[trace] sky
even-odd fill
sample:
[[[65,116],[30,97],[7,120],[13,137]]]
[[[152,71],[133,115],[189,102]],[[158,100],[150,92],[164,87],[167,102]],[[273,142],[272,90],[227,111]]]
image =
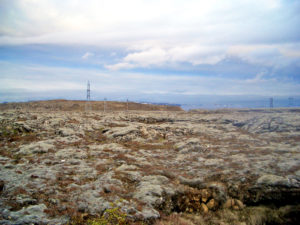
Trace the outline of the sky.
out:
[[[164,101],[172,103],[195,99],[199,96],[261,96],[265,97],[278,96],[283,97],[300,96],[300,0],[223,0],[112,0],[108,1],[96,0],[42,0],[0,0],[0,101],[19,101],[60,98],[73,99],[85,99],[87,80],[91,82],[91,100],[100,100],[104,98],[115,100],[124,100],[128,98],[134,100]]]

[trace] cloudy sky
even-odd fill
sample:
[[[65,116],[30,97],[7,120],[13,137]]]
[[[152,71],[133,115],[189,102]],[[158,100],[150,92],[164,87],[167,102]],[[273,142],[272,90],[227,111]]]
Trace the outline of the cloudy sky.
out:
[[[11,101],[44,98],[57,98],[84,99],[87,79],[91,81],[92,100],[105,98],[122,99],[130,98],[135,100],[152,98],[148,96],[164,96],[166,101],[177,102],[171,96],[187,97],[205,95],[239,96],[243,95],[260,96],[300,96],[300,0],[228,0],[224,1],[218,0],[112,0],[108,1],[96,0],[0,0],[0,101]]]

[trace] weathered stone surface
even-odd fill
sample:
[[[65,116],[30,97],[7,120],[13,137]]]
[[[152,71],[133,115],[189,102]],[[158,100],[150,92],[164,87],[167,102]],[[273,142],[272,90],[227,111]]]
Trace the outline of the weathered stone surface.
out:
[[[207,204],[201,203],[201,212],[205,214],[208,213],[209,210],[207,206],[205,205]]]
[[[213,195],[213,198],[217,200],[217,201],[221,203],[225,202],[225,201],[227,197],[226,185],[222,183],[218,182],[213,182],[208,184],[208,188],[212,190],[213,192],[212,197]]]
[[[238,209],[242,209],[246,206],[242,203],[243,202],[237,199],[235,199],[235,205],[236,205],[240,208]]]
[[[149,205],[153,206],[162,204],[164,200],[162,195],[165,190],[164,185],[166,185],[169,180],[166,177],[162,176],[145,176],[147,177],[143,177],[141,181],[137,187],[137,191],[134,193],[133,197]]]
[[[5,223],[10,224],[36,224],[34,223],[43,224],[47,224],[49,223],[49,219],[47,219],[47,215],[43,211],[47,208],[44,204],[41,204],[37,205],[29,206],[18,211],[13,211],[11,212],[7,211],[3,212],[4,218],[6,219]]]
[[[55,132],[57,133],[55,134],[61,135],[59,136],[65,137],[69,136],[74,135],[76,131],[74,129],[68,128],[61,128]]]
[[[145,207],[142,211],[141,214],[143,219],[144,218],[145,220],[149,220],[158,219],[160,216],[159,212],[154,209],[149,207]]]
[[[216,207],[216,201],[213,199],[209,200],[210,201],[206,204],[208,208],[208,209],[212,210],[213,209]]]
[[[182,153],[187,153],[192,151],[201,152],[203,151],[203,149],[200,143],[200,140],[196,138],[192,138],[188,139],[186,141],[180,142],[175,145],[175,149],[181,152]]]
[[[283,186],[290,187],[292,185],[291,181],[287,178],[284,177],[271,174],[267,174],[262,176],[257,180],[257,184],[259,185],[276,186]]]
[[[232,208],[234,205],[235,204],[234,199],[230,199],[232,198],[228,199],[227,199],[223,206],[225,208]]]
[[[18,153],[20,154],[24,154],[41,153],[46,153],[50,150],[48,149],[53,149],[56,147],[50,142],[52,141],[38,141],[40,142],[33,143],[26,145],[22,145]]]
[[[199,178],[188,179],[181,176],[178,177],[178,178],[181,184],[193,187],[199,188],[203,186],[204,184],[204,183],[203,179]]]
[[[237,221],[237,214],[256,204],[295,205],[300,201],[300,174],[299,170],[300,154],[300,113],[289,109],[267,110],[229,110],[182,112],[114,112],[104,113],[100,111],[83,113],[78,112],[46,111],[35,112],[18,110],[0,111],[0,136],[1,140],[0,159],[0,214],[4,215],[2,224],[20,224],[37,217],[40,223],[59,224],[68,224],[71,218],[57,216],[67,212],[72,212],[87,215],[99,215],[114,202],[124,198],[128,200],[120,206],[132,220],[144,219],[152,222],[159,217],[159,210],[168,213],[175,211],[181,213],[188,212],[193,214],[198,211],[210,211],[206,216],[217,214],[219,209],[224,207],[232,221]],[[43,203],[49,208],[42,212],[42,205],[40,211],[28,210]],[[214,224],[228,223],[229,219]],[[7,219],[13,214],[14,220]],[[184,205],[179,207],[178,202]]]
[[[133,165],[122,164],[120,167],[116,168],[116,171],[121,171],[136,170],[137,168],[137,167]]]
[[[86,191],[79,195],[77,199],[79,205],[81,209],[80,208],[81,212],[84,208],[84,212],[88,212],[93,215],[101,214],[105,209],[110,208],[110,205],[108,201],[107,201],[103,198],[99,196],[99,193],[93,190],[86,190]]]
[[[120,137],[129,136],[131,134],[135,134],[140,131],[138,129],[136,126],[125,126],[127,127],[123,127],[113,128],[108,132],[104,134],[109,138],[116,138]]]
[[[21,205],[35,205],[37,202],[37,200],[30,197],[30,196],[22,194],[21,194],[17,196],[16,197],[16,202],[20,204]]]

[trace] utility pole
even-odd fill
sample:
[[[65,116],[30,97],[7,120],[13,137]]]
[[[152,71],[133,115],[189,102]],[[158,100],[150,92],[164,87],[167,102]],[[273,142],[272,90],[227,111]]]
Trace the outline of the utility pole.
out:
[[[106,100],[108,99],[104,98],[103,104],[103,108],[104,114],[106,111]]]
[[[87,94],[86,98],[85,111],[87,111],[91,110],[90,95],[90,83],[88,80],[87,87]]]
[[[129,102],[127,98],[127,113],[129,109]]]

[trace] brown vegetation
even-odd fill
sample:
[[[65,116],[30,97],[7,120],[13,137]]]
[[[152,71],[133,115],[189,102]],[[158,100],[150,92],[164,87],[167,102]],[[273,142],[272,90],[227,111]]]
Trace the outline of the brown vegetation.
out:
[[[9,103],[5,103],[0,104],[0,110],[15,109],[21,109],[19,108],[30,110],[37,110],[60,111],[85,111],[86,101],[76,100],[51,100],[47,101],[35,101],[31,102]],[[138,103],[132,102],[128,102],[128,110],[135,111],[182,111],[182,109],[178,106],[161,105],[145,104]],[[127,102],[105,101],[105,111],[127,111]],[[104,101],[90,101],[90,104],[93,111],[104,111]]]

